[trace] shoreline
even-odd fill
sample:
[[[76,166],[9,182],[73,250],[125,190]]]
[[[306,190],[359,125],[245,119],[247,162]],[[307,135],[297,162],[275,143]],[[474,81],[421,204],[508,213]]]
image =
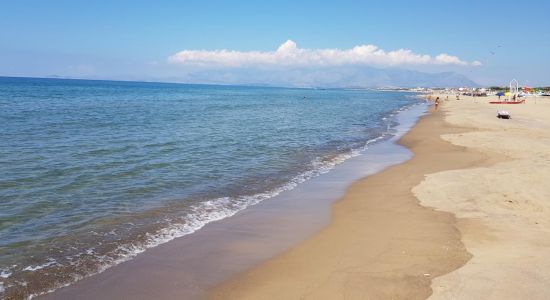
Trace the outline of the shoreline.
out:
[[[426,174],[452,169],[462,169],[492,163],[490,157],[468,148],[453,145],[438,136],[445,134],[461,133],[467,130],[444,123],[444,114],[440,111],[423,117],[399,142],[415,154],[410,160],[358,181],[348,188],[345,195],[332,205],[332,218],[330,224],[318,233],[284,253],[225,282],[210,290],[209,299],[295,299],[384,298],[425,299],[432,294],[431,286],[432,278],[446,274],[463,266],[471,257],[462,243],[460,232],[457,228],[457,221],[453,214],[422,206],[410,190],[421,182]]]
[[[525,104],[513,106],[490,105],[491,97],[463,97],[459,100],[441,101],[440,110],[425,117],[399,142],[415,153],[412,159],[354,183],[340,200],[333,204],[331,223],[318,233],[290,250],[219,285],[210,290],[209,299],[503,299],[547,299],[550,294],[550,257],[550,187],[546,182],[550,175],[550,103],[544,99],[528,98]],[[495,110],[507,109],[513,117],[509,120],[497,119]]]
[[[81,299],[114,299],[122,297],[144,298],[151,297],[175,298],[180,297],[195,299],[204,298],[204,290],[287,250],[318,231],[330,221],[330,204],[342,196],[347,186],[360,179],[410,158],[410,154],[407,149],[396,144],[396,140],[411,128],[426,109],[426,105],[421,103],[398,111],[395,117],[399,125],[392,127],[393,137],[370,145],[361,155],[350,158],[329,172],[309,180],[294,189],[250,207],[229,218],[208,224],[201,230],[150,249],[128,261],[122,263],[93,276],[82,279],[71,285],[41,296],[38,298],[55,299],[77,297]]]

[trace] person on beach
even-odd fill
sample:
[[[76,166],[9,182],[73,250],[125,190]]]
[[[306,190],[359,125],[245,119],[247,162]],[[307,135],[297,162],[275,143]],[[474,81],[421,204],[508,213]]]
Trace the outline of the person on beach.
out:
[[[434,102],[435,106],[435,110],[438,110],[439,102],[439,98],[438,96],[435,100],[435,104]]]

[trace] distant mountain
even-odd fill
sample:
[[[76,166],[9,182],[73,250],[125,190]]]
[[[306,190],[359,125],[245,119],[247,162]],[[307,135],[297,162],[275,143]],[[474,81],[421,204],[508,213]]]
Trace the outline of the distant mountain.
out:
[[[325,88],[391,88],[436,87],[479,87],[479,85],[465,76],[454,72],[446,72],[432,73],[394,68],[379,68],[360,66],[338,66],[340,67],[275,69],[241,68],[232,68],[197,70],[186,70],[186,72],[178,72],[169,77],[155,77],[138,75],[114,77],[88,76],[82,77],[82,79],[100,80],[109,80],[186,83],[195,84],[211,84],[288,87]],[[47,78],[75,78],[70,76],[51,75]]]
[[[346,88],[412,87],[460,87],[464,86],[475,87],[480,86],[465,76],[453,72],[431,73],[393,68],[382,69],[370,67],[347,66],[349,67],[304,68],[287,69],[281,70],[233,69],[212,70],[193,72],[179,80],[183,82],[196,83],[231,84],[296,87]]]
[[[365,70],[349,78],[350,82],[355,82],[357,86],[364,87],[442,87],[460,87],[465,86],[474,87],[479,85],[463,75],[452,72],[432,73],[428,73],[416,71],[395,69],[372,69],[370,70]]]

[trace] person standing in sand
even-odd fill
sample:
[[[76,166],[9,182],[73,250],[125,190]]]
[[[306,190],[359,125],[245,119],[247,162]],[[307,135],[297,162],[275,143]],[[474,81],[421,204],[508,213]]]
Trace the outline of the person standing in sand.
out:
[[[438,96],[435,100],[434,105],[435,103],[435,110],[437,111],[438,110],[439,102],[439,98]]]

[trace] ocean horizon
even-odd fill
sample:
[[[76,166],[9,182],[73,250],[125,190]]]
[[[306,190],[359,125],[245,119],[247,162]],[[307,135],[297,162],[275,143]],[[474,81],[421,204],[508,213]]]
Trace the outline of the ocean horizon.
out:
[[[42,77],[40,76],[10,76],[0,75],[0,79],[5,81],[14,80],[48,80],[59,81],[59,80],[101,83],[136,84],[148,84],[171,85],[201,86],[220,87],[231,87],[254,88],[296,89],[301,90],[306,90],[310,89],[319,90],[364,90],[368,91],[377,90],[387,90],[388,87],[363,87],[351,86],[331,87],[319,85],[309,86],[296,86],[274,85],[263,83],[245,83],[239,84],[218,82],[220,83],[196,82],[198,83],[165,80],[134,80],[91,78],[85,78],[54,76],[49,77],[47,76]],[[395,88],[404,91],[413,87],[397,87]]]

